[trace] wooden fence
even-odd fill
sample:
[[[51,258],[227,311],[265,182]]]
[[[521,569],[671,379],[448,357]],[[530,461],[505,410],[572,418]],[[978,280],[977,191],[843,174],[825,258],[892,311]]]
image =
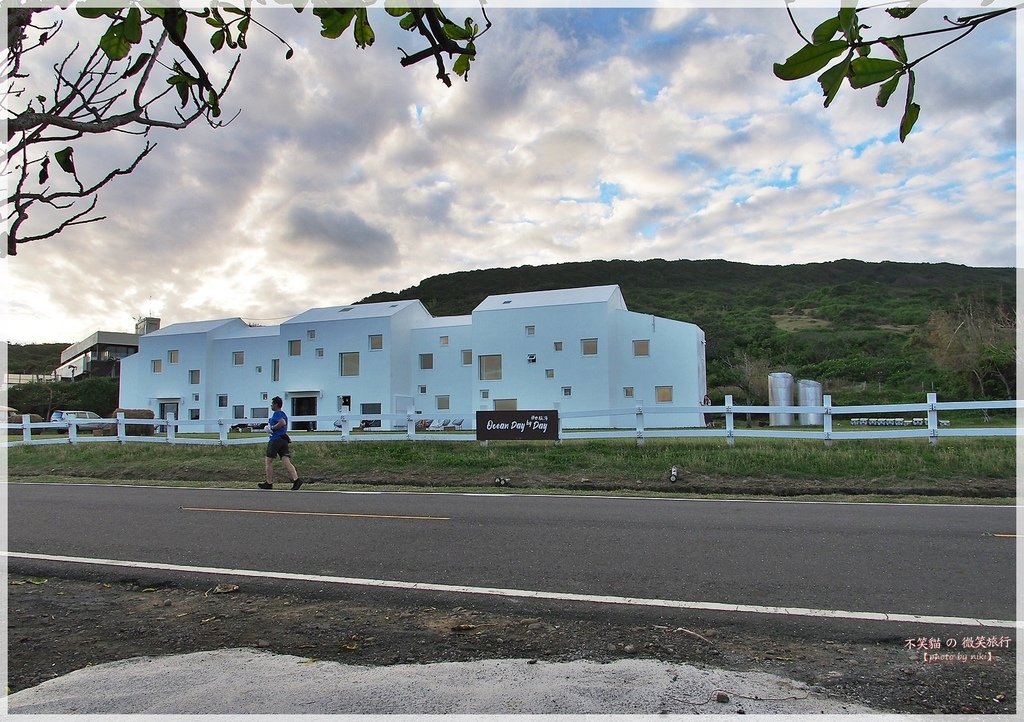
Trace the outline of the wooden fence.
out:
[[[732,446],[737,438],[810,439],[830,444],[847,440],[927,439],[933,445],[942,438],[965,437],[1016,437],[1019,423],[1014,426],[954,426],[940,416],[947,411],[1021,410],[1021,400],[938,402],[936,394],[929,394],[924,403],[844,406],[833,406],[830,395],[824,395],[820,406],[736,406],[728,395],[724,404],[692,407],[646,406],[641,403],[627,408],[559,412],[558,440],[635,438],[637,445],[654,438],[699,438],[720,439]],[[178,420],[172,417],[165,419],[126,419],[119,413],[115,419],[74,419],[69,422],[33,422],[25,415],[20,423],[5,423],[7,447],[56,444],[109,443],[141,443],[227,445],[264,443],[266,436],[259,430],[267,419]],[[423,414],[395,414],[296,416],[290,419],[292,425],[314,422],[319,430],[292,434],[293,442],[429,441],[476,441],[474,430],[462,430],[462,425],[425,425]],[[749,418],[766,415],[820,416],[820,423],[802,426],[754,427]],[[659,416],[678,413],[703,414],[708,423],[702,427],[667,427],[656,424]],[[586,419],[629,418],[629,422],[614,428],[588,428]],[[128,435],[128,427],[153,426],[153,435]],[[461,414],[448,412],[444,416],[454,421],[473,417],[472,411]],[[255,428],[251,433],[230,433],[242,427]],[[47,432],[66,432],[66,436],[39,435]],[[211,425],[217,429],[216,434],[202,433]],[[837,427],[836,420],[847,419]]]

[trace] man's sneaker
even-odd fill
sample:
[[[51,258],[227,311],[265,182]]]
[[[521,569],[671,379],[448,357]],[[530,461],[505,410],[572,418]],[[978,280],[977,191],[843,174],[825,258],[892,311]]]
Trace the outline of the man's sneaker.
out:
[[[265,482],[262,482],[258,484],[258,488],[266,490],[269,490],[273,488],[273,484]]]
[[[296,478],[298,479],[295,479],[291,488],[291,490],[299,490],[301,486],[302,486],[304,482],[301,478]]]

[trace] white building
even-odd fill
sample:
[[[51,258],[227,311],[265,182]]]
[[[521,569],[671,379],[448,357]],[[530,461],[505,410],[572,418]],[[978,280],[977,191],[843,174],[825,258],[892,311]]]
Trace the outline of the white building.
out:
[[[281,395],[290,416],[314,416],[319,429],[330,429],[341,414],[418,413],[425,419],[462,419],[466,428],[472,428],[476,410],[532,409],[606,412],[565,426],[632,426],[633,417],[608,415],[610,409],[698,406],[707,391],[703,330],[691,324],[629,311],[617,285],[489,296],[468,316],[434,318],[419,301],[398,301],[311,309],[277,326],[251,327],[239,318],[175,324],[139,337],[139,353],[121,360],[121,407],[150,409],[163,419],[169,412],[184,420],[267,418],[272,397]],[[700,413],[669,413],[650,417],[648,426],[703,426]]]

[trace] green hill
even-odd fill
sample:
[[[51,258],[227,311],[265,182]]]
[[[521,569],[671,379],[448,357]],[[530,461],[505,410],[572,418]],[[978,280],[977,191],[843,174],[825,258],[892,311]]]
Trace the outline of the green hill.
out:
[[[20,374],[49,374],[60,365],[61,354],[71,343],[48,343],[46,344],[9,344],[8,349],[8,372]]]
[[[739,399],[765,399],[768,371],[789,371],[798,377],[821,381],[838,402],[920,400],[925,391],[935,390],[944,398],[1006,398],[1015,396],[1015,268],[975,268],[949,264],[870,263],[853,260],[785,266],[761,266],[718,260],[598,261],[460,272],[432,277],[398,293],[376,293],[362,302],[419,298],[435,316],[467,314],[488,295],[607,284],[619,284],[630,310],[696,323],[707,336],[708,381],[714,399],[731,392]]]

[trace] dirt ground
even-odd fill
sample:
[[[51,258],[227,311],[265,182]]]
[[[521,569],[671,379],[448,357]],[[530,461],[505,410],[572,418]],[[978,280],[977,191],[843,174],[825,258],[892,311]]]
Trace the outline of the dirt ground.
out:
[[[941,630],[850,627],[845,630],[808,621],[742,621],[705,614],[604,608],[420,594],[381,596],[382,592],[263,586],[247,580],[171,579],[84,575],[74,579],[40,575],[40,569],[17,568],[12,559],[8,582],[9,690],[15,692],[86,666],[134,657],[242,647],[359,665],[383,665],[510,658],[556,661],[640,658],[740,670],[761,671],[791,677],[837,699],[861,702],[878,710],[905,713],[1014,713],[1016,636],[1013,630],[988,630],[981,649],[962,639],[979,631],[953,627]],[[930,640],[940,648],[911,649]]]

